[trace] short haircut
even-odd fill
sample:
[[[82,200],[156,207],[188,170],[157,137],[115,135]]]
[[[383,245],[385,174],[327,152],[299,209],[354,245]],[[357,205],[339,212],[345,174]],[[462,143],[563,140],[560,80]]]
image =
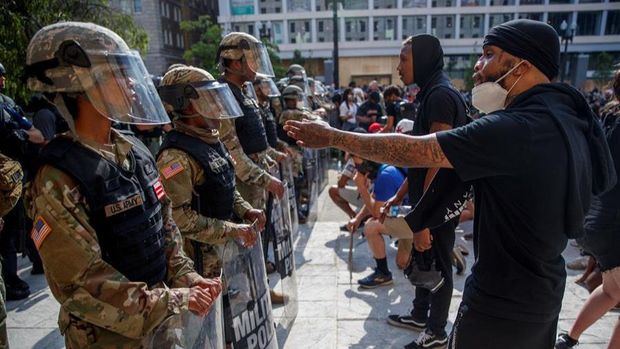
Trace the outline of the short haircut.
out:
[[[383,97],[386,99],[392,96],[402,97],[402,92],[400,88],[396,85],[390,85],[385,89],[383,93]]]

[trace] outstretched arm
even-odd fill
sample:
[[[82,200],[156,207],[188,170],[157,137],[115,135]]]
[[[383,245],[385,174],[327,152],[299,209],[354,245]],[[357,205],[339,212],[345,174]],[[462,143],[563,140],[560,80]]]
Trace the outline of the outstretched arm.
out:
[[[362,134],[342,131],[333,128],[323,122],[308,122],[287,121],[285,128],[289,135],[298,141],[299,146],[315,148],[334,147],[372,161],[403,167],[410,167],[431,168],[436,167],[453,168],[443,152],[434,134],[423,136],[411,136],[399,134]]]

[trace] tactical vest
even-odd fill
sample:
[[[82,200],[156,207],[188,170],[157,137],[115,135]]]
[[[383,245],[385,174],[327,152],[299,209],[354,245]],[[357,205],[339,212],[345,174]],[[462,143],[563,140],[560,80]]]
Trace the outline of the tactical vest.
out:
[[[227,151],[222,143],[209,144],[199,139],[178,131],[172,131],[166,135],[159,152],[169,148],[175,148],[183,151],[189,155],[198,162],[205,173],[205,180],[203,184],[194,187],[192,198],[192,208],[204,216],[224,220],[230,220],[233,216],[233,207],[235,187],[235,173],[234,166]]]
[[[266,108],[261,107],[262,118],[266,132],[267,139],[268,143],[274,150],[277,146],[278,141],[276,121],[272,112],[269,107],[264,107]]]
[[[235,119],[235,126],[237,135],[242,148],[245,154],[249,155],[265,151],[268,147],[265,128],[261,119],[259,108],[255,101],[245,96],[241,90],[232,84],[229,84],[234,96],[242,110],[243,116]]]
[[[101,250],[103,260],[115,268],[130,280],[136,282],[144,282],[150,286],[165,280],[167,269],[162,212],[162,207],[157,194],[162,189],[155,162],[146,148],[135,137],[131,140],[134,145],[128,155],[130,169],[126,170],[95,152],[66,137],[57,137],[45,146],[41,154],[42,162],[63,171],[70,176],[79,184],[79,188],[86,200],[90,222],[96,232]]]

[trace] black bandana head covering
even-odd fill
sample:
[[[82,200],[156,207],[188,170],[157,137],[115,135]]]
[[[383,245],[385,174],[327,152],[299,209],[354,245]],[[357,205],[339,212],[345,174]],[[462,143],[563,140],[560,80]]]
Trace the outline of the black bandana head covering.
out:
[[[444,64],[443,59],[443,51],[439,41],[434,35],[423,34],[413,36],[411,44],[412,45],[414,72],[414,81],[422,90],[434,74],[443,69]]]
[[[537,68],[551,80],[557,76],[559,71],[560,49],[559,37],[554,28],[547,24],[542,22],[525,19],[519,19],[503,23],[490,29],[483,42],[483,46],[490,45],[498,47],[514,56],[527,60]]]

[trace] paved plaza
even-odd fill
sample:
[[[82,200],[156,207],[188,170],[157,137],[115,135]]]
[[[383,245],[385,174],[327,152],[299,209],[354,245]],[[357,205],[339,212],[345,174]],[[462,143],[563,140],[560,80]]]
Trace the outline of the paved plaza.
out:
[[[391,242],[388,251],[389,266],[394,275],[394,286],[368,290],[359,290],[356,281],[370,273],[374,263],[368,252],[367,245],[362,238],[356,237],[354,244],[353,270],[350,274],[347,266],[349,242],[348,234],[338,231],[346,216],[329,199],[326,189],[319,197],[316,219],[310,224],[304,225],[295,244],[299,294],[299,313],[291,331],[286,338],[279,338],[280,346],[287,349],[310,348],[316,349],[345,348],[401,348],[418,336],[415,332],[389,326],[386,321],[388,315],[403,313],[410,309],[413,296],[413,288],[396,267],[394,260],[396,250]],[[31,276],[29,264],[22,260],[21,276],[30,284],[32,295],[26,300],[8,303],[8,329],[11,348],[28,348],[49,349],[64,348],[64,343],[57,328],[57,318],[59,306],[46,284],[44,276]],[[573,283],[579,274],[570,270],[559,325],[559,330],[568,330],[588,294],[586,290]],[[609,312],[582,336],[580,349],[605,348],[619,313]],[[455,275],[454,293],[447,327],[452,325],[460,302],[466,275],[461,276]],[[472,230],[472,222],[461,225],[457,231],[457,242],[466,246],[472,253],[467,258],[468,268],[473,262],[473,244],[462,239],[464,233]],[[565,258],[570,261],[578,255],[576,248],[570,245],[565,252]],[[330,184],[336,181],[336,171],[330,169]]]

